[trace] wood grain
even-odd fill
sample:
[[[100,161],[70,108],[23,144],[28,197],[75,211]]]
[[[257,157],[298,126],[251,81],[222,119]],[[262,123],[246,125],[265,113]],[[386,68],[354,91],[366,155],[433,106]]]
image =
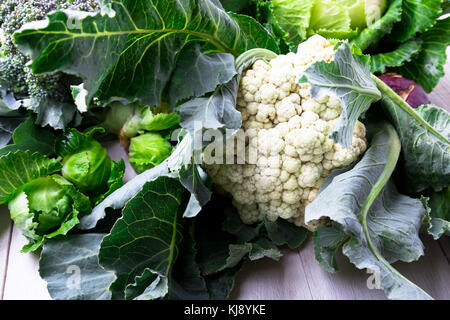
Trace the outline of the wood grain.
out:
[[[6,279],[6,275],[8,260],[8,255],[11,238],[12,226],[11,220],[10,220],[8,208],[3,204],[0,208],[0,299],[4,298],[3,297],[4,289],[4,284]]]
[[[38,261],[39,257],[38,252],[32,253],[22,253],[21,250],[23,245],[27,244],[27,240],[22,236],[21,231],[14,226],[12,234],[12,239],[9,252],[8,267],[3,299],[8,300],[35,300],[50,299],[50,297],[46,287],[46,282],[40,278],[38,271]]]

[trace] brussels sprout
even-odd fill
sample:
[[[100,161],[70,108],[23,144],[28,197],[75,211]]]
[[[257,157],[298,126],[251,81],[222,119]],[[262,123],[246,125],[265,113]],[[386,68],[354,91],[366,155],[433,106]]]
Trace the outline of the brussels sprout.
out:
[[[164,161],[171,153],[173,148],[169,141],[160,134],[158,133],[146,133],[131,139],[129,154],[130,158],[129,161],[138,174],[157,165]]]
[[[106,149],[101,146],[101,144],[93,139],[89,139],[77,152],[70,154],[64,157],[63,162],[62,174],[65,178],[73,183],[83,192],[101,190],[99,191],[104,191],[111,173],[111,159],[108,157]]]
[[[8,207],[10,211],[11,217],[15,223],[21,230],[23,235],[31,242],[23,248],[23,252],[32,251],[38,248],[42,243],[45,238],[51,238],[61,234],[65,234],[79,222],[77,217],[80,212],[87,213],[90,211],[89,199],[77,191],[71,183],[59,175],[52,175],[50,176],[37,178],[27,183],[18,190],[16,194],[8,203]]]

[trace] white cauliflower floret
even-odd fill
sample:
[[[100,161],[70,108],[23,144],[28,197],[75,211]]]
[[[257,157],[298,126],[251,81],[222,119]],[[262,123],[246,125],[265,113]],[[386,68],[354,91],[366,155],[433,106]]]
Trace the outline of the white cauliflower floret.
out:
[[[233,201],[244,223],[252,224],[261,221],[264,217],[273,222],[279,217],[303,227],[305,207],[315,199],[324,179],[335,169],[344,167],[355,161],[366,150],[365,127],[358,121],[355,127],[351,147],[346,149],[328,137],[342,111],[339,100],[328,95],[316,100],[311,97],[309,83],[298,83],[298,77],[310,64],[320,60],[331,61],[334,55],[333,46],[321,36],[314,36],[299,46],[298,52],[281,55],[267,63],[261,60],[256,61],[251,68],[243,73],[238,94],[237,109],[241,112],[243,121],[242,127],[246,132],[245,144],[247,153],[251,148],[257,154],[254,162],[245,154],[245,164],[211,165],[204,166],[216,185],[232,195]],[[314,221],[306,227],[314,229],[321,221]],[[238,148],[231,148],[235,153],[239,152]]]

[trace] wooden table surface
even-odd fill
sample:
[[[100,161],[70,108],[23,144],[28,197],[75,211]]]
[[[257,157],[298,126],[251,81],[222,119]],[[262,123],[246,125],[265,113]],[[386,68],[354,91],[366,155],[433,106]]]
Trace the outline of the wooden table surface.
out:
[[[305,244],[297,250],[283,249],[284,257],[278,262],[266,259],[254,262],[247,262],[239,274],[236,285],[231,298],[256,300],[261,299],[343,299],[347,300],[370,299],[385,299],[384,293],[380,290],[370,290],[367,286],[367,280],[371,276],[364,271],[356,269],[341,253],[338,257],[339,273],[335,274],[330,274],[323,270],[315,260],[312,241],[310,237]],[[50,299],[45,283],[38,274],[38,256],[34,254],[24,254],[20,251],[26,240],[10,220],[8,211],[5,206],[0,206],[0,299],[31,300]],[[437,242],[428,237],[424,237],[425,255],[419,261],[412,263],[398,263],[394,266],[409,279],[418,285],[436,299],[450,299],[450,237],[444,237]],[[432,103],[450,110],[450,62],[445,66],[446,74],[430,96]],[[122,157],[126,159],[126,153],[118,145],[111,145],[108,152],[114,160],[118,160]],[[125,179],[130,179],[133,175],[132,169],[128,165]],[[450,57],[450,49],[446,52]]]

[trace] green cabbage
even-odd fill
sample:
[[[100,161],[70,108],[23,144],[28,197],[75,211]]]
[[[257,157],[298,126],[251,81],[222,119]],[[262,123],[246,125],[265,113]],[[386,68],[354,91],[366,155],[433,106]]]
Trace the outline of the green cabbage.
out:
[[[386,8],[386,0],[278,0],[272,0],[271,10],[274,18],[280,28],[286,32],[285,36],[285,40],[290,43],[297,44],[313,34],[319,34],[328,38],[347,39],[355,38],[359,32],[372,24],[381,18]]]

